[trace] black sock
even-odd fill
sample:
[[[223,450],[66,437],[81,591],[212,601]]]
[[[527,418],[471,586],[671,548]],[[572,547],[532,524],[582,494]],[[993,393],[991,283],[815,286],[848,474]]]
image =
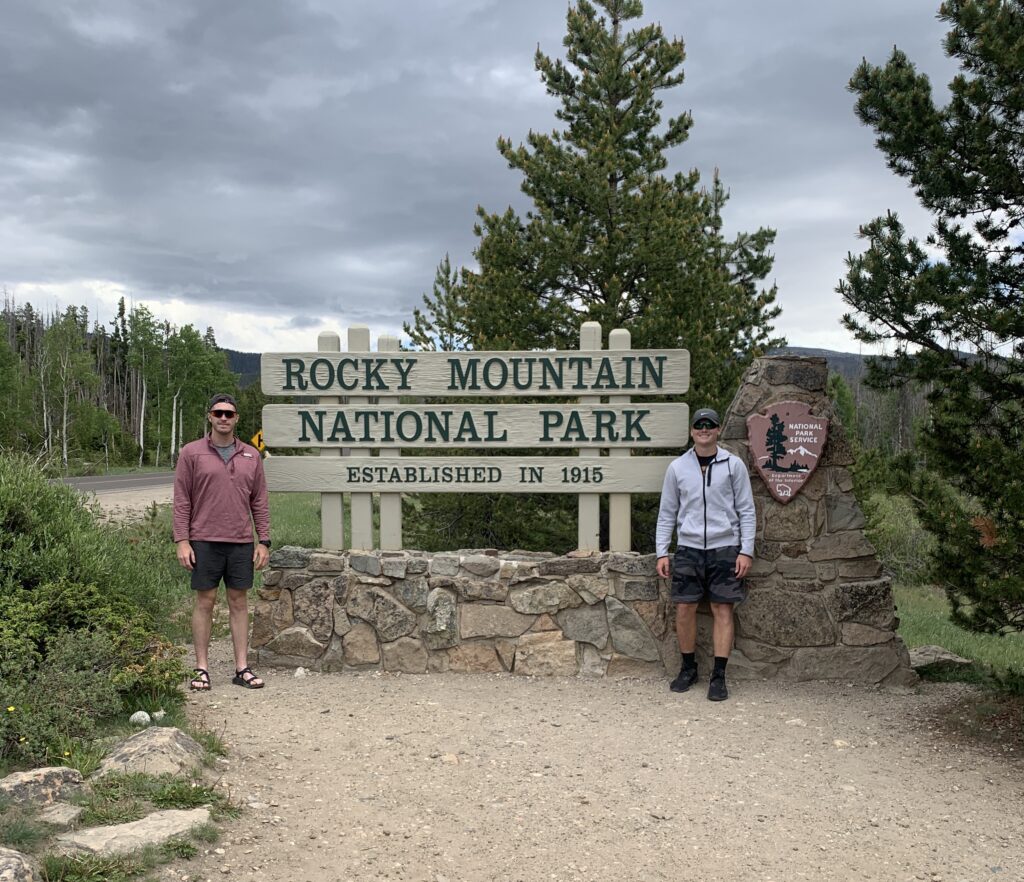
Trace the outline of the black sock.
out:
[[[717,675],[718,674],[724,675],[728,661],[728,657],[723,657],[715,656],[713,673]]]
[[[682,663],[684,668],[689,669],[697,668],[695,652],[682,652]]]

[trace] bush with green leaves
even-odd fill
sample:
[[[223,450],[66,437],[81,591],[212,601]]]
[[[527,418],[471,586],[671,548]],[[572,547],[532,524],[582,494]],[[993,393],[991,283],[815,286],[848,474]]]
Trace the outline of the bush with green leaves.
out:
[[[160,636],[159,629],[171,614],[172,597],[152,561],[152,542],[131,543],[123,530],[98,523],[75,489],[49,482],[27,457],[0,454],[0,696],[0,758],[37,762],[50,760],[61,745],[90,735],[96,722],[138,702],[159,700],[170,703],[180,700],[179,685],[184,675],[180,650]]]
[[[922,584],[927,582],[932,558],[935,548],[935,539],[921,524],[917,517],[913,503],[909,497],[882,492],[875,492],[865,501],[863,507],[868,524],[867,533],[878,553],[880,559],[898,582],[905,584]]]

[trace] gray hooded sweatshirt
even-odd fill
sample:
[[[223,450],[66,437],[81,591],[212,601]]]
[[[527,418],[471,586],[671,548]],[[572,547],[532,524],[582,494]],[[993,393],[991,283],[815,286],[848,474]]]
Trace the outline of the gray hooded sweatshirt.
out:
[[[741,553],[753,557],[756,520],[749,473],[743,461],[719,446],[715,457],[703,475],[693,447],[670,463],[665,476],[656,531],[656,552],[659,557],[667,555],[673,531],[677,533],[677,545],[703,550],[738,545]]]

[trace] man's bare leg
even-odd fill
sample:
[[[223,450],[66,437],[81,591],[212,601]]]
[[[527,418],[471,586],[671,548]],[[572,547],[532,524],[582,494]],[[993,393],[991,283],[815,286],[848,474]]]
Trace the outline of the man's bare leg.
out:
[[[215,587],[207,590],[194,590],[194,603],[191,623],[191,627],[197,668],[207,670],[209,665],[208,658],[208,652],[212,629],[212,620],[217,598],[217,591]]]
[[[711,607],[713,618],[713,641],[715,657],[714,665],[709,686],[708,699],[714,701],[720,701],[728,698],[728,690],[726,686],[725,669],[734,642],[734,627],[733,604],[712,602]]]
[[[695,649],[697,626],[697,603],[676,603],[676,631],[679,648],[682,653],[693,653]]]
[[[226,588],[229,610],[229,621],[236,672],[242,671],[248,668],[247,654],[248,648],[248,593],[246,589],[236,589]],[[262,680],[256,676],[252,682],[262,684]]]
[[[710,605],[713,617],[713,636],[714,656],[724,658],[728,658],[733,647],[734,639],[734,627],[733,604],[729,603],[712,603]]]

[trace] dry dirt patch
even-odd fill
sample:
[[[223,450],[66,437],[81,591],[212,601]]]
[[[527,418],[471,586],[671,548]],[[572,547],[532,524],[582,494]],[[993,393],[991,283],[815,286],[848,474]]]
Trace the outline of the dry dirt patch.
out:
[[[1024,880],[1024,775],[1013,744],[997,740],[986,745],[951,739],[942,722],[969,704],[973,693],[962,685],[934,684],[901,695],[839,684],[734,683],[730,701],[709,704],[702,690],[682,696],[670,694],[666,682],[523,678],[509,675],[400,675],[375,672],[297,676],[288,671],[264,671],[269,686],[260,692],[230,686],[231,656],[222,641],[214,652],[212,693],[190,697],[190,712],[223,735],[231,749],[220,784],[248,809],[230,825],[218,850],[167,869],[176,878],[233,878],[285,882],[352,880],[680,880],[934,880]]]

